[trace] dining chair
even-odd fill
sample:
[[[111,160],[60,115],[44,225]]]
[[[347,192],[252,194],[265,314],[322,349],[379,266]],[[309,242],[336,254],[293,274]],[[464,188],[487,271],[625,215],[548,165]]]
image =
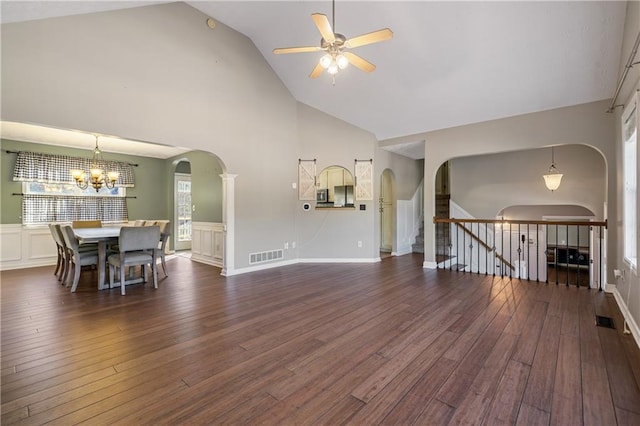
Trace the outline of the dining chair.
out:
[[[171,232],[170,221],[166,220],[136,220],[133,226],[159,226],[160,230],[160,240],[158,246],[158,255],[160,258],[164,275],[168,277],[166,269],[166,254],[165,252],[169,237]]]
[[[156,222],[160,229],[160,240],[158,250],[161,261],[162,267],[165,277],[169,276],[168,275],[166,269],[166,256],[165,252],[167,243],[170,236],[171,230],[170,221],[158,221]]]
[[[76,220],[72,222],[72,227],[75,228],[101,228],[103,223],[99,220]]]
[[[119,253],[109,255],[108,260],[110,279],[110,287],[113,287],[114,283],[115,269],[118,268],[121,288],[121,294],[125,296],[125,267],[138,266],[142,266],[143,272],[143,280],[147,282],[147,272],[146,265],[150,265],[152,271],[154,288],[158,289],[157,282],[157,267],[156,263],[158,247],[158,243],[160,239],[160,228],[156,226],[129,227],[121,227],[119,238]]]
[[[69,263],[69,267],[73,264],[74,271],[73,280],[71,288],[71,292],[75,292],[78,285],[82,266],[94,265],[98,265],[98,254],[97,250],[81,251],[79,242],[75,235],[71,226],[66,225],[61,227],[61,231],[67,248]],[[69,285],[66,279],[65,280],[66,285],[69,286]]]
[[[62,281],[62,279],[65,273],[66,253],[66,247],[62,235],[60,231],[60,225],[53,223],[49,223],[49,228],[55,243],[57,247],[57,257],[56,268],[53,274],[58,277],[58,281]]]

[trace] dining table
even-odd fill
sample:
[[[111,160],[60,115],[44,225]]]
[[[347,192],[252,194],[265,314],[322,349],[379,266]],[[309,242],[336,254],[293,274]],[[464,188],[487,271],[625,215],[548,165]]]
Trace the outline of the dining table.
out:
[[[119,243],[118,242],[120,233],[120,226],[107,226],[109,227],[91,228],[81,228],[73,229],[74,233],[80,244],[87,244],[98,243],[98,288],[99,290],[111,288],[106,281],[106,268],[107,246]]]

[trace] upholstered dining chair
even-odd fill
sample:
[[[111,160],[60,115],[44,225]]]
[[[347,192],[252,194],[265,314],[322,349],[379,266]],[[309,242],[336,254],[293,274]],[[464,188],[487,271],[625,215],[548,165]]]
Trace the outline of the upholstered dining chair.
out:
[[[158,221],[157,224],[159,226],[161,234],[160,235],[160,240],[158,249],[164,274],[166,278],[167,277],[165,253],[167,243],[170,236],[171,226],[171,221]]]
[[[114,285],[115,268],[119,268],[119,274],[121,289],[121,294],[125,296],[125,268],[140,265],[143,267],[143,279],[147,282],[147,272],[146,265],[150,265],[152,271],[154,288],[158,289],[157,280],[157,267],[156,263],[158,247],[158,243],[160,239],[160,228],[157,226],[143,226],[139,227],[133,226],[121,227],[119,238],[119,253],[115,254],[111,254],[108,258],[110,277],[110,287]]]
[[[160,240],[158,246],[158,255],[160,258],[164,275],[168,277],[166,269],[166,248],[171,232],[171,222],[168,220],[136,220],[133,226],[158,226],[160,229]]]
[[[94,265],[98,265],[98,254],[97,250],[90,250],[80,251],[80,245],[71,226],[66,225],[61,227],[61,230],[67,249],[69,263],[68,264],[69,267],[73,266],[74,272],[71,288],[71,292],[75,292],[77,288],[79,281],[82,266]],[[69,284],[65,278],[66,285],[69,286]]]
[[[60,231],[60,225],[53,223],[49,223],[49,228],[55,243],[57,247],[57,258],[56,267],[54,273],[58,278],[58,281],[62,281],[65,272],[66,260],[66,247],[62,235]]]

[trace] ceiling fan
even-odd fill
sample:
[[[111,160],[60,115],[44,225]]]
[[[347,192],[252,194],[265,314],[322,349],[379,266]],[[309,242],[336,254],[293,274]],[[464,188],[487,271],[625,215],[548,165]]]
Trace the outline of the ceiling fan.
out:
[[[311,14],[312,18],[322,37],[320,42],[320,46],[309,46],[297,47],[277,48],[273,50],[273,54],[281,54],[326,51],[326,54],[322,56],[318,63],[309,76],[310,78],[314,79],[320,76],[325,68],[334,78],[338,71],[345,68],[350,64],[366,72],[371,72],[375,70],[376,66],[368,61],[347,50],[357,47],[387,40],[393,37],[393,32],[388,28],[381,29],[376,31],[348,39],[344,35],[334,32],[332,28],[335,28],[335,0],[332,0],[333,26],[329,21],[326,15],[318,13]]]

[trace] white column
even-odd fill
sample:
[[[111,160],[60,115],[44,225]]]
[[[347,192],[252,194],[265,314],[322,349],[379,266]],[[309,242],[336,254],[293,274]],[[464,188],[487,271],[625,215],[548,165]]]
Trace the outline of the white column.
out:
[[[436,269],[437,265],[435,254],[435,227],[433,220],[435,213],[435,178],[440,164],[437,164],[428,150],[429,144],[425,143],[424,179],[423,183],[424,187],[424,197],[423,201],[424,205],[423,211],[424,231],[424,255],[423,268],[432,269]]]
[[[235,182],[236,174],[231,174],[225,173],[220,175],[222,179],[223,195],[222,199],[223,205],[222,219],[224,226],[224,241],[223,264],[221,275],[228,276],[234,274],[235,239]]]

